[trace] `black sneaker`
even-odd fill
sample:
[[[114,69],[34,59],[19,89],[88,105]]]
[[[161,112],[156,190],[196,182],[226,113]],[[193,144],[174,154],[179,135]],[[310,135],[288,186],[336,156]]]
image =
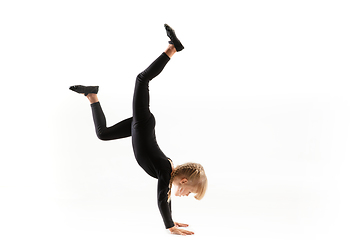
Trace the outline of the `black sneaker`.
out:
[[[69,89],[73,91],[78,93],[83,94],[86,96],[90,93],[92,93],[97,94],[99,89],[99,86],[87,86],[77,85],[73,85],[75,86],[71,86]]]
[[[174,30],[167,24],[164,24],[165,30],[166,28],[167,36],[172,40],[168,42],[171,44],[173,44],[177,51],[178,52],[184,49],[184,47],[179,40],[176,35]]]

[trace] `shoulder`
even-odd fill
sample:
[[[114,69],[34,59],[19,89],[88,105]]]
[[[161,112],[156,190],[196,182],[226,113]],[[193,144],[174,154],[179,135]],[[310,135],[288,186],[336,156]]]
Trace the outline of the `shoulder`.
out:
[[[157,169],[157,175],[162,177],[166,177],[169,176],[169,179],[172,172],[172,166],[171,162],[167,159],[160,159]]]
[[[161,189],[165,188],[166,189],[170,188],[169,187],[169,183],[171,178],[172,168],[172,167],[169,161],[167,160],[164,164],[160,169],[159,168],[157,172],[158,182],[158,187]]]

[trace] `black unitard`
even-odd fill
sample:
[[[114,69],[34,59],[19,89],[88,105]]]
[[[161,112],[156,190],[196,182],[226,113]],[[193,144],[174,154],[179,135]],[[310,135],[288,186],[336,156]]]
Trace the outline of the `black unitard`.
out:
[[[149,67],[137,76],[135,86],[133,101],[133,117],[124,120],[108,128],[106,125],[106,120],[99,102],[91,104],[96,133],[99,139],[104,140],[110,140],[123,138],[132,136],[132,143],[135,156],[138,163],[150,176],[158,179],[158,188],[157,192],[158,206],[166,228],[170,228],[174,226],[171,214],[171,204],[167,201],[168,197],[167,194],[169,190],[169,183],[172,170],[171,164],[166,156],[160,149],[157,143],[155,133],[155,119],[149,108],[149,82],[161,72],[170,59],[165,53],[162,53]]]

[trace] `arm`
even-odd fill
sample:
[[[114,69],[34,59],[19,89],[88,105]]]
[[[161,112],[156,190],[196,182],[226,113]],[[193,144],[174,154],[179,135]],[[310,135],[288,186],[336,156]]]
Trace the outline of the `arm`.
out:
[[[168,228],[170,232],[170,233],[180,235],[190,235],[194,234],[193,232],[186,230],[177,228],[180,227],[186,227],[189,225],[173,222],[172,217],[171,205],[171,201],[167,202],[168,197],[167,192],[168,194],[168,188],[166,183],[165,185],[163,180],[161,182],[159,178],[158,185],[158,189],[157,193],[158,201],[158,206],[165,225],[167,230]]]
[[[170,228],[175,226],[175,225],[172,219],[171,205],[171,201],[167,202],[168,198],[167,191],[168,193],[168,184],[163,179],[159,178],[158,180],[157,199],[158,203],[158,207],[159,209],[165,225],[166,229]]]

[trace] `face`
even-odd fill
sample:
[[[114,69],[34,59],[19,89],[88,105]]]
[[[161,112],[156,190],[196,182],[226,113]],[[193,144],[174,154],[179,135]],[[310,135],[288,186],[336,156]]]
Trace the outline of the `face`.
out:
[[[187,179],[183,179],[180,181],[176,183],[178,184],[174,184],[176,188],[175,195],[176,196],[180,196],[178,197],[185,196],[189,196],[190,193],[197,193],[196,187],[189,185],[189,181]]]

